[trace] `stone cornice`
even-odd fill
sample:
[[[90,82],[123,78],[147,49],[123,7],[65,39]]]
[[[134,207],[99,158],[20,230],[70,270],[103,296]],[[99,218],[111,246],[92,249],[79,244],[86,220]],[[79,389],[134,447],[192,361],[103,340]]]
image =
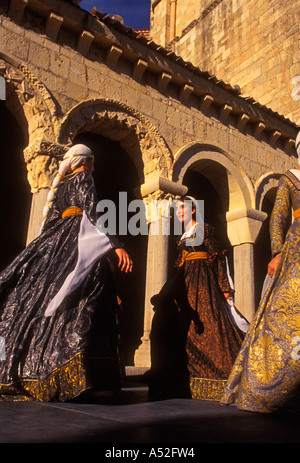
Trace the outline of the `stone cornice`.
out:
[[[185,61],[174,53],[150,40],[138,31],[129,28],[114,20],[110,16],[96,12],[92,14],[71,3],[64,0],[11,0],[8,13],[11,19],[21,23],[27,9],[40,17],[44,18],[45,26],[45,32],[51,40],[58,41],[60,28],[65,28],[74,33],[78,38],[76,51],[83,54],[88,58],[91,45],[104,49],[106,54],[106,65],[117,71],[119,59],[129,61],[132,65],[132,77],[143,83],[143,76],[150,72],[155,78],[157,91],[167,93],[169,85],[178,89],[178,98],[183,104],[196,106],[200,110],[205,112],[210,106],[216,108],[219,120],[224,123],[233,115],[236,120],[236,129],[243,130],[249,123],[253,128],[253,136],[259,136],[263,133],[268,135],[271,146],[280,142],[284,149],[291,149],[298,129],[293,122],[259,103],[252,98],[244,97],[229,85],[206,72]]]

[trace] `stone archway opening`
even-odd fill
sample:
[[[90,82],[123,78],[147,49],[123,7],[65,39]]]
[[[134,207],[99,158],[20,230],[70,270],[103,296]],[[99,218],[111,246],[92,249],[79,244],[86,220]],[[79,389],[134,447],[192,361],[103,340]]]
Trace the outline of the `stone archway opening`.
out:
[[[96,162],[97,174],[96,182],[100,194],[107,197],[109,191],[112,199],[117,197],[119,189],[128,191],[128,199],[141,199],[145,191],[142,187],[159,183],[159,179],[169,179],[172,162],[170,151],[163,138],[152,124],[141,113],[130,107],[117,101],[99,98],[82,102],[71,109],[64,117],[57,132],[56,140],[59,144],[66,145],[75,141],[89,140],[99,160],[101,159],[101,166],[99,170]],[[148,247],[148,235],[134,236],[121,236],[135,263],[135,269],[132,275],[123,281],[120,274],[119,287],[120,297],[123,302],[123,312],[122,323],[125,366],[135,366],[134,354],[143,343],[142,339],[145,331],[145,324],[147,319],[145,306],[146,302],[145,291],[147,266],[149,266]],[[101,155],[101,144],[103,149]]]
[[[237,307],[246,317],[250,322],[255,312],[255,286],[254,263],[254,244],[257,238],[262,223],[266,217],[265,213],[255,208],[255,194],[253,185],[243,169],[233,160],[232,156],[215,146],[199,142],[185,146],[176,154],[173,171],[173,180],[187,185],[186,181],[190,171],[195,171],[198,175],[198,188],[204,188],[203,199],[207,202],[203,209],[208,210],[206,214],[216,227],[222,242],[228,250],[230,273],[234,280],[235,290],[235,303]]]
[[[175,156],[175,160],[172,174],[173,180],[183,183],[183,178],[187,170],[191,168],[200,172],[215,186],[219,194],[223,207],[224,213],[230,211],[241,209],[249,209],[254,207],[254,191],[250,180],[241,167],[234,162],[230,155],[217,147],[204,143],[196,142],[183,147]]]
[[[139,177],[140,185],[148,182],[158,177],[169,178],[172,162],[172,157],[169,149],[165,141],[154,126],[140,113],[134,109],[117,101],[98,98],[100,99],[88,100],[80,103],[70,110],[61,122],[57,135],[57,139],[58,143],[67,144],[71,142],[78,133],[91,132],[95,134],[101,134],[114,141],[118,141],[123,149],[128,153],[136,167]]]
[[[10,263],[24,248],[26,244],[27,230],[30,212],[31,198],[30,186],[27,180],[27,173],[23,155],[23,150],[27,143],[26,136],[12,113],[7,108],[5,101],[0,101],[0,116],[1,162],[2,177],[0,187],[0,204],[2,220],[2,226],[0,230],[1,251],[0,260],[0,268],[2,269]]]
[[[204,221],[214,226],[215,235],[222,247],[226,252],[231,275],[234,280],[234,267],[233,248],[228,237],[226,218],[226,213],[229,209],[230,199],[228,175],[226,168],[212,159],[199,159],[194,162],[190,163],[182,178],[182,182],[188,189],[188,194],[194,197],[195,199],[204,201]]]
[[[225,169],[221,166],[203,162],[197,162],[187,169],[183,178],[183,184],[188,187],[188,194],[194,197],[195,199],[204,201],[204,220],[215,228],[215,235],[221,244],[223,248],[227,250],[228,259],[233,273],[233,256],[232,247],[228,238],[226,225],[225,214],[228,209],[229,202],[228,185],[224,180],[226,177]]]
[[[135,130],[137,125],[130,125],[129,127],[118,119],[95,118],[85,125],[79,128],[77,132],[71,135],[72,143],[78,142],[78,140],[87,140],[93,147],[97,154],[96,162],[101,170],[100,162],[105,162],[106,166],[110,163],[117,176],[119,168],[121,169],[123,164],[123,159],[127,158],[134,168],[136,173],[135,179],[131,179],[136,183],[132,186],[136,188],[145,181],[144,164],[140,145],[141,133],[137,134]],[[113,155],[116,150],[121,153],[118,159]],[[144,131],[143,136],[146,135]]]
[[[248,188],[246,176],[243,177],[243,173],[223,151],[211,145],[198,143],[189,145],[176,154],[173,174],[173,178],[188,187],[188,193],[198,199],[204,200],[204,207],[205,221],[213,225],[215,229],[216,236],[219,240],[221,244],[227,252],[231,275],[234,279],[234,268],[233,245],[231,241],[231,235],[226,214],[235,211],[247,210],[247,208],[251,208],[252,200],[251,190]]]

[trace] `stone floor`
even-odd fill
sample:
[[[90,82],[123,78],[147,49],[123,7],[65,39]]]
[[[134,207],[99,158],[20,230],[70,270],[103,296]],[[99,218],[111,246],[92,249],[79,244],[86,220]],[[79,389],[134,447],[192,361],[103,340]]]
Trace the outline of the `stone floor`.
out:
[[[154,444],[172,447],[187,446],[220,443],[226,444],[251,443],[300,443],[300,415],[292,410],[272,415],[267,415],[241,411],[234,406],[224,407],[215,402],[187,399],[149,400],[147,386],[129,377],[118,396],[105,395],[91,403],[50,403],[28,402],[0,402],[0,443],[76,443],[81,444],[96,443],[101,444],[110,451],[115,445],[134,445]]]

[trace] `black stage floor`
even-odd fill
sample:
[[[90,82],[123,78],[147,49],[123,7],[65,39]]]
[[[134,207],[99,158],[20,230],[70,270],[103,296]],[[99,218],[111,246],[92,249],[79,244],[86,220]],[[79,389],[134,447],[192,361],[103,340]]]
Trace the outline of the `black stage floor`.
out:
[[[172,449],[174,458],[174,448],[192,448],[194,443],[198,448],[203,444],[251,444],[256,443],[283,444],[300,443],[300,413],[291,410],[274,414],[264,414],[241,411],[234,406],[222,406],[215,402],[187,399],[149,400],[147,385],[136,381],[133,377],[128,379],[121,390],[117,395],[105,394],[96,400],[85,403],[0,402],[0,443],[25,443],[29,444],[42,443],[100,444],[103,452],[116,452],[117,448],[130,448],[130,444],[143,445],[155,444],[160,447]],[[159,455],[152,455],[159,459]]]

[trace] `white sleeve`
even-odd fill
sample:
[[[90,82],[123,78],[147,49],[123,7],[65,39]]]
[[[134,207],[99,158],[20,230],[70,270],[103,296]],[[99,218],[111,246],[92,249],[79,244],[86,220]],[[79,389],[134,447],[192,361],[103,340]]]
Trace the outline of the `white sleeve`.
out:
[[[78,237],[78,258],[74,270],[69,274],[58,292],[49,304],[45,312],[45,316],[49,316],[53,315],[66,296],[72,293],[76,289],[78,288],[96,261],[106,254],[112,247],[109,237],[90,222],[85,212],[84,211]]]

